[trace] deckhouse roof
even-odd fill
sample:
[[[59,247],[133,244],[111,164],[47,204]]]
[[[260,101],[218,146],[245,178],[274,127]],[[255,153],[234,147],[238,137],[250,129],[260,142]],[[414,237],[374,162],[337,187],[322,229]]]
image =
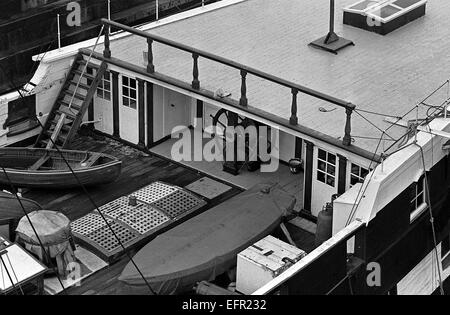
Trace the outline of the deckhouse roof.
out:
[[[307,44],[328,32],[329,2],[324,0],[247,0],[239,1],[233,0],[234,4],[151,28],[148,32],[220,56],[350,102],[356,105],[358,109],[388,115],[401,116],[433,91],[450,77],[450,42],[447,38],[450,27],[450,2],[446,0],[434,0],[428,2],[425,16],[385,36],[343,24],[343,9],[357,0],[336,0],[336,32],[357,44],[341,51],[336,55],[312,48]],[[342,138],[344,134],[345,110],[334,105],[300,93],[298,107],[299,124],[336,138]],[[291,112],[292,97],[290,89],[250,76],[247,80],[249,105],[274,115],[289,119]],[[199,69],[201,86],[212,91],[220,89],[230,92],[235,99],[239,99],[241,90],[241,78],[238,70],[200,58]],[[154,42],[153,52],[156,71],[188,83],[192,82],[192,55]],[[353,145],[374,152],[381,132],[389,126],[382,115],[360,112],[366,119],[355,113],[352,117]],[[146,40],[133,34],[111,41],[112,57],[140,66],[145,67],[143,52],[148,50]],[[389,130],[385,138],[397,138],[406,131],[401,128],[394,127]],[[439,105],[446,96],[441,92],[427,102],[432,105]],[[419,116],[424,117],[427,108],[421,105]],[[414,110],[407,118],[417,117]],[[97,51],[102,51],[104,47],[97,47]]]

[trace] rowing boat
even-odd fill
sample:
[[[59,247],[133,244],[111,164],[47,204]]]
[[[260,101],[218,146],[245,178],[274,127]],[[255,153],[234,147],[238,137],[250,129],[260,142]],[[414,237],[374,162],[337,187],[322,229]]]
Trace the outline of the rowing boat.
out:
[[[10,183],[17,187],[35,188],[44,189],[64,189],[78,187],[80,183],[86,186],[90,186],[108,183],[117,179],[121,171],[121,161],[114,157],[101,153],[81,151],[29,148],[7,148],[0,148],[0,185],[9,187]]]
[[[119,279],[132,289],[144,289],[148,282],[155,293],[164,295],[171,294],[177,294],[192,290],[195,284],[201,281],[212,281],[219,275],[236,265],[238,253],[269,234],[281,223],[282,217],[288,214],[293,209],[296,200],[277,185],[269,184],[260,184],[245,192],[185,222],[156,238],[137,253],[133,260],[138,267],[140,272],[131,263],[126,266]]]

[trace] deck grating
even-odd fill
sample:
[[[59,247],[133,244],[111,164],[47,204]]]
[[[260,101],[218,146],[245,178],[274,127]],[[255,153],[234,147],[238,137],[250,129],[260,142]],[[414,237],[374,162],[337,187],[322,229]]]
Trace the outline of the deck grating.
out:
[[[96,210],[77,220],[72,223],[72,229],[75,237],[101,257],[110,262],[137,243],[151,237],[153,233],[181,217],[206,205],[205,201],[178,187],[160,182],[155,182],[135,192],[112,201],[98,208],[112,226],[126,249],[120,247],[114,235]],[[137,198],[135,206],[129,203],[132,196]]]

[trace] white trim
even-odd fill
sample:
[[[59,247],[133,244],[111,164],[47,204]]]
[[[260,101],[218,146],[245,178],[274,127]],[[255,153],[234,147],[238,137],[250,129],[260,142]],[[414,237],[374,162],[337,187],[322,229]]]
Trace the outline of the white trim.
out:
[[[352,7],[353,7],[361,3],[368,1],[369,0],[361,0],[361,1],[354,3],[344,8],[343,11],[346,12],[360,14],[364,14],[369,11],[376,7],[377,7],[389,1],[391,0],[389,0],[374,0],[372,4],[365,9],[363,10],[352,9]],[[379,2],[377,3],[376,1],[377,1]]]
[[[387,23],[421,6],[427,4],[428,0],[421,0],[414,4],[405,8],[403,8],[394,4],[397,0],[382,0],[378,3],[374,3],[374,4],[367,7],[366,9],[362,10],[350,9],[360,3],[367,1],[363,0],[358,2],[344,8],[344,12],[346,12],[363,15],[376,21],[383,23]],[[398,12],[393,14],[386,18],[381,18],[378,14],[383,8],[389,6],[391,6],[399,10]]]
[[[427,208],[428,210],[428,206],[426,202],[425,202],[421,204],[416,210],[411,213],[410,218],[410,222],[412,223],[417,219],[424,213]]]

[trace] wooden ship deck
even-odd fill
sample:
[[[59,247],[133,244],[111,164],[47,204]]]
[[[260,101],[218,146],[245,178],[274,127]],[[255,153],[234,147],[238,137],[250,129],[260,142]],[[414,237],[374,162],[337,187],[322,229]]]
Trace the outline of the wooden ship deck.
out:
[[[94,139],[90,137],[81,136],[76,139],[71,147],[77,150],[85,150],[109,154],[118,158],[123,162],[122,173],[116,182],[88,189],[90,195],[99,207],[120,197],[131,193],[156,181],[160,181],[180,187],[184,187],[204,177],[211,177],[200,172],[164,158],[151,154],[147,154],[109,139]],[[81,282],[81,286],[75,286],[67,289],[60,294],[78,295],[83,294],[87,295],[148,294],[148,290],[143,289],[139,293],[125,286],[117,279],[130,259],[124,255],[109,266],[93,274]],[[73,221],[93,211],[95,208],[81,189],[54,191],[33,190],[25,191],[23,195],[40,203],[44,209],[60,211]],[[308,232],[288,223],[287,225],[296,243],[303,249],[308,252],[314,249],[314,234]],[[205,211],[239,194],[243,190],[227,182],[225,183],[232,188],[218,197],[208,201],[207,206],[185,218],[185,220],[201,211]],[[130,249],[130,255],[134,255],[143,245],[139,244]],[[220,181],[216,178],[212,179]]]

